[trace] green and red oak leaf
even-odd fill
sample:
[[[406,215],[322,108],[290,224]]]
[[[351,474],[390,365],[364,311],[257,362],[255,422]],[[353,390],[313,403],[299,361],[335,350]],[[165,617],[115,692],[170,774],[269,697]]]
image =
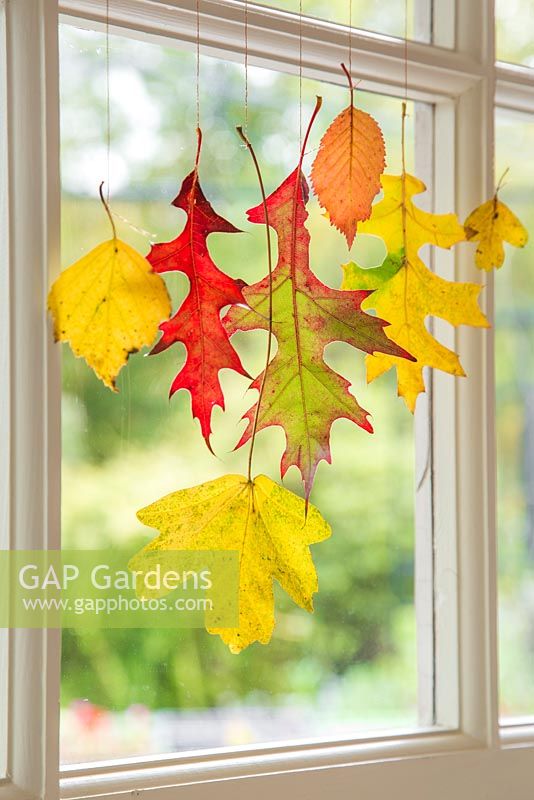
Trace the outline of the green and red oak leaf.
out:
[[[386,336],[384,329],[389,323],[361,311],[361,303],[370,295],[369,291],[344,292],[327,287],[314,275],[309,266],[310,235],[306,228],[308,187],[302,171],[298,168],[266,199],[268,222],[278,235],[278,262],[272,274],[272,330],[278,344],[278,350],[267,370],[263,400],[258,419],[258,430],[280,425],[286,433],[286,446],[281,463],[282,477],[293,464],[300,470],[308,497],[318,464],[322,460],[331,463],[330,430],[335,419],[346,418],[372,433],[367,413],[349,391],[350,383],[325,364],[324,355],[326,344],[341,340],[367,353],[379,352],[411,359],[410,355]],[[229,334],[257,329],[269,330],[270,281],[268,276],[255,284],[244,288],[243,292],[247,306],[235,305],[228,311],[223,321]],[[236,447],[244,445],[251,437],[256,404],[244,416],[249,423]],[[263,203],[247,211],[250,222],[265,224]],[[252,388],[260,389],[263,373],[252,382]]]

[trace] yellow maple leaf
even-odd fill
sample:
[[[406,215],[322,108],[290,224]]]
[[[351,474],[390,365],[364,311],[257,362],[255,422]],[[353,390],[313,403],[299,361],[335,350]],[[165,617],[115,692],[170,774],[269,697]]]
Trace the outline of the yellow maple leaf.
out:
[[[493,198],[487,201],[477,208],[469,215],[464,224],[467,241],[478,242],[475,258],[476,267],[488,271],[494,268],[499,268],[503,265],[505,256],[503,244],[505,241],[516,247],[524,247],[528,240],[528,234],[524,226],[510,209],[498,199],[497,191]]]
[[[140,552],[174,550],[233,550],[239,552],[239,628],[208,628],[208,632],[219,635],[233,653],[238,653],[256,640],[266,645],[270,640],[275,625],[273,583],[274,578],[299,606],[311,612],[313,608],[312,596],[318,590],[318,581],[309,546],[330,537],[331,530],[318,511],[310,504],[306,516],[304,500],[261,474],[252,481],[240,475],[227,475],[194,487],[175,492],[140,510],[137,515],[141,522],[160,531],[160,535]]]
[[[115,381],[120,370],[127,361],[130,354],[153,342],[157,334],[159,324],[169,317],[171,309],[170,299],[162,277],[153,272],[150,263],[128,244],[115,237],[102,243],[66,269],[53,284],[48,297],[48,307],[53,317],[55,340],[68,342],[76,356],[83,357],[106,386],[116,391]]]
[[[378,315],[389,322],[388,336],[418,359],[414,362],[383,354],[366,356],[367,378],[369,382],[393,367],[397,368],[398,392],[412,412],[415,408],[417,396],[425,390],[423,375],[423,366],[436,368],[457,376],[465,375],[458,356],[435,339],[425,326],[425,319],[431,315],[439,317],[456,326],[462,324],[487,327],[488,322],[478,306],[477,299],[482,287],[472,283],[449,282],[429,270],[419,256],[420,249],[425,243],[447,248],[465,239],[464,231],[455,214],[436,215],[423,211],[412,203],[413,196],[426,190],[424,183],[407,173],[398,176],[382,175],[383,199],[375,205],[370,219],[360,224],[359,233],[371,234],[381,237],[385,242],[389,256],[381,267],[374,269],[363,269],[352,263],[344,265],[343,289],[377,289],[361,304],[364,309],[375,309]]]

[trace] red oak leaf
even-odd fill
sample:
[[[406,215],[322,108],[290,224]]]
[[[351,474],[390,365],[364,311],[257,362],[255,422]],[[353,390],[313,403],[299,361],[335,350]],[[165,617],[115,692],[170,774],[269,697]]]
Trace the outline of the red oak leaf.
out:
[[[299,166],[266,200],[268,223],[278,234],[278,262],[272,274],[272,309],[270,303],[270,276],[243,290],[248,307],[232,306],[223,320],[230,334],[240,330],[269,329],[269,318],[272,311],[272,331],[278,341],[278,351],[268,367],[258,419],[258,430],[274,425],[283,427],[286,435],[286,447],[281,464],[282,477],[291,465],[297,465],[302,475],[308,497],[317,467],[321,459],[331,463],[330,430],[334,420],[342,417],[350,419],[367,431],[373,432],[366,413],[348,390],[351,385],[324,362],[324,349],[332,341],[343,341],[367,353],[381,352],[414,360],[405,350],[389,339],[383,331],[389,323],[361,311],[361,304],[371,292],[334,290],[321,283],[309,268],[309,234],[306,228],[308,186]],[[256,404],[245,414],[248,424],[237,447],[251,439]],[[263,204],[247,211],[249,220],[255,223],[266,223]],[[260,390],[263,374],[253,381],[252,387]]]
[[[180,236],[170,242],[154,244],[147,258],[156,273],[171,271],[182,271],[189,279],[190,289],[186,298],[171,319],[159,325],[163,335],[151,352],[160,353],[176,342],[184,343],[187,353],[185,364],[171,385],[170,396],[180,389],[186,389],[191,393],[193,417],[199,419],[203,436],[210,450],[211,419],[212,408],[217,405],[224,409],[224,399],[219,379],[219,370],[229,368],[247,376],[222,324],[220,316],[221,309],[231,304],[246,304],[242,292],[243,282],[234,280],[219,269],[212,260],[207,247],[207,236],[214,232],[241,233],[238,229],[215,212],[203,193],[199,183],[198,166],[201,144],[201,133],[199,129],[197,155],[194,169],[184,180],[178,195],[171,204],[185,211],[188,217]]]

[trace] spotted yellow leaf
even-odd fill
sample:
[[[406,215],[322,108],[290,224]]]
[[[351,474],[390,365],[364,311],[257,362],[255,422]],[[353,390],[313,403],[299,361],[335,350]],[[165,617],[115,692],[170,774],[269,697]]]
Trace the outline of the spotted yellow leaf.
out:
[[[468,217],[464,224],[467,241],[478,242],[475,257],[476,267],[488,271],[494,268],[500,268],[504,262],[504,241],[516,247],[524,247],[528,239],[528,234],[525,228],[512,211],[498,199],[497,192],[494,197],[475,209]]]
[[[363,269],[353,263],[344,265],[343,290],[376,289],[362,304],[363,309],[375,309],[378,315],[390,322],[387,335],[416,358],[414,362],[381,353],[366,356],[367,377],[370,382],[394,366],[397,370],[398,392],[410,410],[414,411],[418,394],[424,391],[423,366],[429,366],[457,376],[465,375],[458,356],[434,338],[425,325],[428,316],[438,316],[456,326],[463,324],[485,327],[489,325],[477,302],[481,286],[471,283],[450,282],[430,271],[419,256],[420,247],[427,244],[447,248],[465,239],[464,231],[455,214],[436,215],[423,211],[413,203],[412,198],[426,190],[425,184],[406,173],[398,176],[382,175],[383,199],[374,206],[370,220],[360,223],[359,232],[376,235],[384,240],[389,256],[381,267],[374,269]]]
[[[235,628],[208,628],[210,633],[219,635],[233,653],[238,653],[253,642],[269,643],[275,625],[273,583],[274,578],[297,604],[308,611],[313,611],[312,595],[318,590],[318,581],[309,546],[330,537],[330,527],[311,504],[305,514],[305,501],[261,474],[252,481],[240,475],[227,475],[194,487],[175,492],[140,510],[137,515],[142,523],[161,532],[142,552],[172,550],[233,550],[239,552],[239,626]]]
[[[130,246],[117,238],[112,238],[96,247],[65,270],[54,283],[48,296],[48,307],[53,317],[55,339],[69,343],[75,355],[84,359],[106,386],[116,391],[115,381],[120,370],[127,362],[129,355],[144,346],[151,345],[157,336],[159,323],[168,318],[171,310],[170,299],[162,277],[153,273],[150,263]]]

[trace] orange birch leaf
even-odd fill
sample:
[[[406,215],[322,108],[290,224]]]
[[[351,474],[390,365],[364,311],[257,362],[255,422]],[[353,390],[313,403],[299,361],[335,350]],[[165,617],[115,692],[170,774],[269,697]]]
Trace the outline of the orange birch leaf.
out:
[[[312,167],[311,177],[314,190],[321,205],[327,212],[331,223],[345,235],[349,248],[353,244],[358,222],[368,219],[371,215],[372,201],[380,189],[380,177],[385,168],[385,144],[380,127],[373,117],[354,106],[352,80],[342,64],[349,80],[351,103],[333,121],[322,138],[318,152]]]

